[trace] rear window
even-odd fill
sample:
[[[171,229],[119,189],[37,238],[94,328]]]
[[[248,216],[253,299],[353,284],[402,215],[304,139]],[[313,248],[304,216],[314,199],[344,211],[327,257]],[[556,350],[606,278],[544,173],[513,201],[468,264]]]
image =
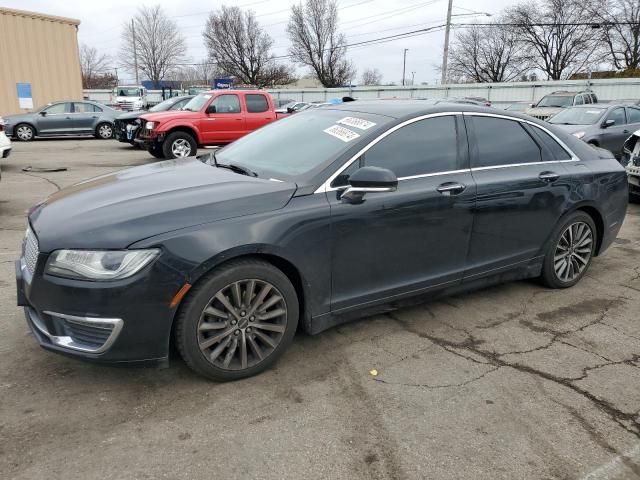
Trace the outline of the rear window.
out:
[[[248,113],[259,113],[264,112],[269,110],[269,105],[267,100],[265,96],[261,94],[247,94],[245,97],[247,108]]]

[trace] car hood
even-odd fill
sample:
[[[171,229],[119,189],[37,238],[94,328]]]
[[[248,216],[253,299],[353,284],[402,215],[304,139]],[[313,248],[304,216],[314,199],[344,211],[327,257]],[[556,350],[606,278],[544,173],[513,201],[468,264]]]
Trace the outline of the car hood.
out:
[[[154,163],[105,175],[61,190],[33,209],[29,217],[30,224],[38,237],[42,253],[62,248],[107,249],[124,248],[143,239],[178,229],[235,217],[272,211],[284,207],[298,188],[292,183],[272,181],[238,174],[228,170],[207,165],[194,158]]]
[[[582,131],[586,131],[588,129],[592,127],[592,125],[564,125],[562,124],[550,123],[559,129],[571,134]]]
[[[162,122],[175,119],[199,119],[203,115],[199,112],[195,112],[183,110],[176,110],[172,111],[159,112],[151,113],[147,113],[140,117],[147,121],[155,121]]]
[[[130,120],[135,119],[143,115],[149,113],[145,110],[135,110],[137,111],[133,111],[117,115],[116,119],[119,120]]]

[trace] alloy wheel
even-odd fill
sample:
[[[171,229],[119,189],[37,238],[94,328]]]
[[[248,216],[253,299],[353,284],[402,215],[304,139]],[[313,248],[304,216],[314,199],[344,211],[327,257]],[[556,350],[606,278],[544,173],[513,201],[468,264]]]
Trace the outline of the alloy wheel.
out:
[[[554,270],[558,279],[563,282],[571,282],[581,275],[587,266],[593,253],[594,243],[594,237],[591,227],[585,222],[579,221],[568,226],[561,235],[555,250],[554,257]]]
[[[273,284],[253,278],[232,283],[218,291],[203,310],[198,323],[198,345],[205,358],[216,367],[226,370],[243,370],[258,364],[272,354],[283,338],[287,324],[287,307],[284,297]]]
[[[99,128],[98,132],[101,138],[106,139],[108,139],[112,137],[113,131],[111,126],[106,124],[102,124]]]
[[[31,140],[33,136],[33,130],[28,126],[24,125],[17,127],[16,133],[17,137],[21,140],[26,141]]]
[[[191,153],[191,146],[189,142],[185,139],[179,138],[174,141],[171,146],[171,150],[175,158],[176,157],[188,157]]]

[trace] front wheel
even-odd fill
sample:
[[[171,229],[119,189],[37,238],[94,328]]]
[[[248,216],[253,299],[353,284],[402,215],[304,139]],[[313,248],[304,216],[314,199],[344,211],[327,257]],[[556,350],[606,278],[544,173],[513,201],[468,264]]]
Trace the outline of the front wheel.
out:
[[[16,138],[20,141],[30,141],[34,139],[35,133],[34,128],[27,124],[20,124],[15,127],[14,134]]]
[[[161,159],[165,159],[164,154],[162,148],[158,146],[153,146],[155,147],[149,147],[148,150],[149,153],[156,158]]]
[[[176,131],[168,135],[164,141],[162,146],[164,157],[169,159],[195,156],[197,151],[197,144],[193,136],[186,132]]]
[[[574,212],[560,222],[553,233],[545,256],[541,278],[546,285],[551,288],[566,288],[575,285],[586,274],[595,253],[597,238],[597,231],[592,217],[583,212]]]
[[[176,326],[177,345],[183,359],[194,371],[213,380],[224,381],[239,379],[257,374],[267,369],[281,356],[292,341],[297,327],[299,311],[298,300],[295,289],[285,274],[270,264],[259,260],[238,260],[230,263],[214,271],[195,286],[181,307]]]

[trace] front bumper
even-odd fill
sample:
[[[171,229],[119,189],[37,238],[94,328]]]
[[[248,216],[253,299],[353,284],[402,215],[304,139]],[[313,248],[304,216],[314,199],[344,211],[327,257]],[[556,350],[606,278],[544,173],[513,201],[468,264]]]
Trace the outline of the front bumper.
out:
[[[50,351],[89,360],[108,363],[134,362],[138,363],[163,363],[168,359],[171,330],[175,310],[168,305],[183,283],[183,278],[172,269],[158,261],[129,279],[113,282],[91,282],[65,279],[48,275],[43,272],[47,255],[40,253],[32,276],[23,258],[16,262],[16,281],[18,305],[24,307],[27,323],[41,346]]]
[[[134,139],[135,143],[145,149],[155,148],[159,148],[162,144],[165,138],[165,134],[163,133],[155,134],[151,136],[149,135],[145,135],[143,131]]]
[[[629,165],[626,167],[626,171],[628,179],[629,189],[630,193],[636,195],[640,195],[640,166],[633,165]]]

